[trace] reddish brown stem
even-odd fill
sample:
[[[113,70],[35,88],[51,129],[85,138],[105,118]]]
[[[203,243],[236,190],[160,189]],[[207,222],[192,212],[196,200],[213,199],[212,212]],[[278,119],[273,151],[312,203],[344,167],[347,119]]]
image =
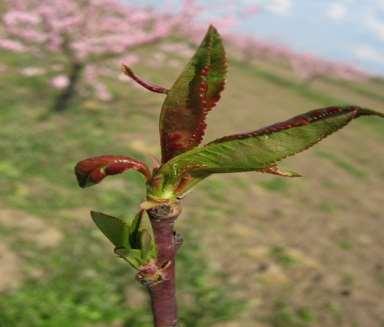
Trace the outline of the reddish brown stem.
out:
[[[156,93],[167,94],[169,90],[163,87],[147,81],[136,75],[128,66],[124,65],[123,66],[123,72],[137,83],[146,89],[152,92]]]
[[[149,284],[148,288],[150,293],[152,309],[155,327],[176,327],[178,319],[177,316],[177,308],[175,292],[175,258],[177,245],[175,239],[173,227],[175,221],[180,212],[179,206],[172,207],[167,205],[161,205],[161,206],[148,210],[155,238],[157,249],[157,257],[156,264],[161,270],[161,280],[157,282]]]

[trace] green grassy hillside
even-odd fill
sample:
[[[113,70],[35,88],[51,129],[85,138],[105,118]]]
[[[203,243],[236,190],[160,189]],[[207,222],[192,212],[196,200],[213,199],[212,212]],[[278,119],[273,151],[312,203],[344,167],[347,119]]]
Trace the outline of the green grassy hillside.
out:
[[[286,179],[255,173],[215,176],[202,183],[185,201],[184,211],[177,225],[185,240],[178,266],[181,313],[185,327],[229,327],[384,326],[384,255],[384,222],[382,203],[384,170],[383,159],[384,122],[367,117],[351,123],[348,127],[306,152],[283,163],[306,177],[298,179]],[[134,173],[107,180],[100,186],[84,190],[78,189],[72,167],[79,159],[100,154],[126,154],[150,161],[149,155],[159,156],[158,117],[163,96],[150,93],[114,78],[106,80],[114,95],[113,102],[103,103],[90,98],[80,99],[63,115],[46,115],[55,93],[49,86],[47,76],[23,77],[17,73],[21,65],[38,65],[32,58],[1,53],[0,59],[8,67],[0,77],[0,152],[0,327],[81,326],[121,326],[138,327],[151,326],[145,295],[134,280],[133,271],[112,255],[111,247],[91,222],[88,212],[93,209],[116,215],[131,215],[144,197],[143,179]],[[258,61],[251,64],[231,59],[227,85],[220,105],[209,115],[207,141],[226,134],[254,129],[308,110],[333,104],[354,104],[384,111],[384,82],[379,79],[361,84],[322,78],[306,86],[284,65]],[[143,51],[143,62],[135,68],[146,78],[168,86],[175,79],[186,59],[174,56],[160,68],[152,67],[149,51]],[[116,77],[121,69],[116,66]]]

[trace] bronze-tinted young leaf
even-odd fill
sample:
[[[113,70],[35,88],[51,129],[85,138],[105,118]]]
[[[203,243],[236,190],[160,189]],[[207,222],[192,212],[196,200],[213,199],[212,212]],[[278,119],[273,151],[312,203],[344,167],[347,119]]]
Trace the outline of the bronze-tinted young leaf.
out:
[[[100,156],[86,159],[78,163],[75,167],[75,173],[80,187],[86,187],[91,186],[98,183],[107,176],[112,175],[119,174],[129,169],[133,169],[138,171],[144,175],[146,179],[150,179],[151,175],[149,168],[142,162],[129,157],[109,155],[103,155],[105,156]]]
[[[155,197],[165,194],[177,196],[177,190],[185,175],[195,176],[208,175],[214,173],[224,173],[250,171],[262,171],[274,165],[279,161],[306,149],[312,146],[330,134],[345,126],[353,119],[363,115],[369,115],[384,116],[383,114],[354,106],[347,106],[343,107],[330,107],[311,111],[282,122],[251,132],[228,136],[214,141],[201,148],[196,148],[180,155],[165,164],[157,173],[161,177],[162,183],[152,190]]]
[[[162,163],[166,162],[173,157],[190,149],[198,145],[202,140],[206,126],[205,120],[207,114],[215,105],[219,99],[225,83],[226,65],[225,53],[221,38],[216,29],[211,25],[202,42],[193,57],[177,80],[169,91],[162,108],[160,118],[160,132],[162,152]]]

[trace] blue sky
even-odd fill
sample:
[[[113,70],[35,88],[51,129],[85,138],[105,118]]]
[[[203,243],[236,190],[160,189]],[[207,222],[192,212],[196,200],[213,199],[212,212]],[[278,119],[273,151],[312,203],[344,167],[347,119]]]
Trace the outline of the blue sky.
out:
[[[257,5],[260,9],[258,13],[247,18],[242,17],[235,31],[256,36],[268,40],[279,42],[299,51],[308,52],[328,58],[357,65],[375,74],[384,75],[384,0],[254,0],[239,0],[233,1],[239,9]],[[212,0],[201,3],[217,4],[219,8],[226,8],[225,3],[232,2],[227,0]],[[164,0],[144,0],[139,3],[143,3],[161,6]],[[211,11],[210,15],[223,15],[223,9],[216,13]],[[181,2],[174,0],[175,5]],[[138,3],[138,1],[127,1],[133,3]]]

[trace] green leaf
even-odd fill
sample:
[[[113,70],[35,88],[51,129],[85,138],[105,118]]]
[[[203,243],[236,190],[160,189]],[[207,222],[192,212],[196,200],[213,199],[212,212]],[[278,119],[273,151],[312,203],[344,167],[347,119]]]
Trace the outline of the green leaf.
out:
[[[136,215],[133,219],[130,224],[130,229],[129,242],[132,248],[137,249],[141,249],[140,234],[139,230],[143,214],[143,212],[141,209]]]
[[[137,268],[146,264],[152,259],[156,257],[156,248],[152,228],[149,220],[144,211],[140,211],[133,219],[125,220],[98,212],[91,211],[92,218],[96,224],[106,237],[112,242],[115,247],[115,252],[120,256],[125,259],[133,266]]]
[[[91,211],[91,216],[93,220],[98,227],[103,233],[113,244],[117,248],[121,248],[130,249],[131,247],[129,242],[130,228],[128,223],[122,219],[118,218],[99,212]]]
[[[254,171],[265,171],[267,167],[275,166],[277,162],[287,157],[291,156],[312,146],[327,136],[346,125],[353,119],[363,115],[375,115],[383,117],[383,114],[353,106],[344,107],[330,107],[311,111],[294,117],[288,120],[252,132],[228,136],[214,141],[203,147],[193,149],[174,158],[162,166],[156,175],[161,182],[150,189],[151,197],[174,197],[179,196],[180,185],[187,175],[191,176],[191,180],[214,173],[224,173]]]
[[[193,57],[177,80],[169,91],[162,108],[160,118],[160,130],[162,153],[162,163],[166,162],[175,156],[199,145],[202,140],[206,126],[205,120],[208,112],[215,106],[220,97],[220,93],[224,89],[226,70],[226,59],[223,44],[220,36],[214,27],[210,26],[202,42]]]
[[[140,237],[141,245],[142,257],[144,260],[148,260],[152,258],[156,257],[156,247],[155,240],[152,227],[149,219],[145,211],[145,214],[143,215],[140,227],[140,233],[141,233]]]
[[[143,259],[148,259],[146,258],[152,257],[153,252],[154,248],[154,240],[152,236],[150,235],[149,231],[145,230],[141,232],[141,254]]]
[[[150,258],[154,258],[156,255],[156,249],[152,227],[149,219],[145,211],[140,211],[136,216],[132,222],[130,235],[130,239],[131,247],[135,249],[139,249],[141,252],[141,257],[144,261]]]
[[[136,249],[116,248],[114,251],[118,256],[122,258],[129,263],[132,267],[136,269],[141,269],[139,268],[147,263],[142,260],[141,251]]]

